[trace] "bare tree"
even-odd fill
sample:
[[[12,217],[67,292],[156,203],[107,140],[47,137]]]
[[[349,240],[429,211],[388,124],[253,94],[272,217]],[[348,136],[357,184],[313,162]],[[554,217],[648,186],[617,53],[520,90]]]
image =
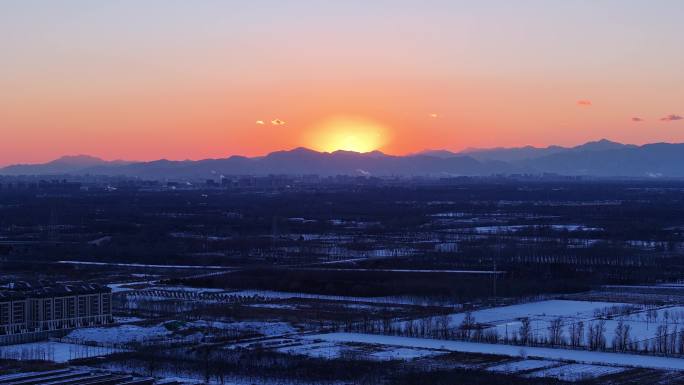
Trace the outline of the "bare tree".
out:
[[[606,346],[605,331],[605,320],[600,320],[596,322],[590,322],[588,325],[588,332],[587,345],[590,350],[604,350]]]
[[[529,318],[530,317],[525,317],[521,319],[521,326],[519,330],[520,339],[520,343],[524,345],[527,345],[531,343],[531,336],[532,332],[531,327],[531,322]]]
[[[436,324],[437,322],[438,338],[448,339],[449,335],[449,331],[450,317],[447,315],[442,315],[437,317],[437,319]]]
[[[623,351],[628,350],[630,337],[630,331],[631,327],[629,324],[625,324],[622,318],[620,318],[614,332],[613,348],[618,351]]]
[[[678,334],[678,353],[680,354],[684,354],[684,329],[681,329]]]
[[[476,321],[474,317],[471,312],[467,312],[464,317],[464,318],[459,326],[459,337],[465,339],[470,339],[472,336],[472,332],[476,327]]]
[[[570,329],[570,345],[573,347],[578,347],[582,345],[583,338],[584,334],[584,325],[583,321],[578,321],[580,322],[571,324]]]
[[[563,322],[562,318],[558,317],[550,322],[548,329],[549,333],[549,343],[553,346],[557,346],[563,344],[562,331],[562,326]]]
[[[668,329],[667,324],[663,323],[656,328],[654,343],[654,351],[658,353],[667,353],[668,341]]]

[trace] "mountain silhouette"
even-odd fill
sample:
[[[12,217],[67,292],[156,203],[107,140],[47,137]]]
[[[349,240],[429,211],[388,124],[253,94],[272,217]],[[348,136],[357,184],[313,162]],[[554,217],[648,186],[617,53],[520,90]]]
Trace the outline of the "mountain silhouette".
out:
[[[39,164],[20,164],[8,166],[0,169],[0,175],[40,175],[75,174],[79,174],[84,170],[94,167],[103,166],[110,166],[114,167],[129,164],[129,162],[119,160],[115,161],[106,161],[97,157],[86,155],[71,155],[69,156],[63,156],[47,163]]]
[[[684,177],[684,144],[658,143],[639,146],[618,143],[604,139],[572,147],[551,146],[540,148],[530,146],[514,148],[470,149],[459,152],[444,150],[428,150],[414,154],[402,156],[389,155],[378,151],[359,153],[350,151],[320,152],[302,147],[284,151],[276,151],[261,157],[232,156],[227,158],[177,161],[163,159],[147,162],[108,161],[85,155],[63,157],[47,163],[30,165],[14,165],[0,169],[0,175],[62,175],[66,174],[123,176],[150,179],[200,179],[213,178],[223,175],[256,175],[285,174],[296,175],[317,174],[322,176],[339,175],[392,176],[427,176],[440,177],[463,176],[486,176],[496,174],[537,174],[550,173],[573,176],[578,175],[605,177]]]

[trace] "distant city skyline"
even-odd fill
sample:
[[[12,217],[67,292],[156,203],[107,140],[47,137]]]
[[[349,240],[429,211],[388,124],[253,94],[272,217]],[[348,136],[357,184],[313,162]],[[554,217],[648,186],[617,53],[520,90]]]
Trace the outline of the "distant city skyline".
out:
[[[684,142],[684,52],[681,48],[683,1],[669,0],[654,2],[630,0],[582,1],[363,1],[328,2],[257,0],[251,2],[132,0],[113,2],[78,0],[51,1],[9,0],[0,4],[0,49],[4,54],[0,79],[0,165],[46,162],[64,155],[87,154],[110,160],[200,159],[224,157],[235,154],[253,156],[302,146],[325,152],[340,149],[405,154],[423,150],[560,145],[571,146],[603,138],[625,143]]]

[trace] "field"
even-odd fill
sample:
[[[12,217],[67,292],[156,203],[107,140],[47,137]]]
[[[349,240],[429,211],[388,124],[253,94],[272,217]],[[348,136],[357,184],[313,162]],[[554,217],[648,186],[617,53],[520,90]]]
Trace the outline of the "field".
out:
[[[112,290],[114,323],[67,331],[46,341],[0,347],[0,370],[19,370],[26,361],[39,365],[82,365],[206,383],[327,384],[424,383],[553,384],[576,382],[587,384],[684,383],[684,287],[678,280],[684,273],[681,191],[680,184],[539,182],[501,181],[455,184],[450,182],[401,186],[355,186],[353,195],[346,190],[351,186],[297,187],[290,190],[119,190],[107,193],[80,191],[58,197],[0,192],[5,201],[0,208],[0,284],[10,288],[13,282],[43,280],[62,282],[82,281],[106,285]],[[51,220],[61,225],[42,226],[43,214],[67,202],[71,213]]]

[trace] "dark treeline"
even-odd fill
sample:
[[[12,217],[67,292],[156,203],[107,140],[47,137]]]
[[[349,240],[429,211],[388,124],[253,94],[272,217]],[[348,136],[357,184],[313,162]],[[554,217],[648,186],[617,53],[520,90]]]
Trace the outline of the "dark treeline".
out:
[[[493,296],[494,278],[489,275],[369,271],[319,270],[314,272],[307,270],[261,268],[244,270],[220,276],[183,280],[184,283],[199,287],[209,287],[247,289],[251,288],[320,294],[370,297],[377,296],[410,296],[432,298],[448,298],[453,301],[464,302]],[[539,269],[529,269],[501,275],[496,281],[496,290],[508,296],[530,296],[547,292],[570,293],[589,289],[591,282],[586,279],[586,275],[570,271],[563,277],[552,272],[544,272]]]
[[[277,383],[310,384],[337,382],[359,384],[462,384],[476,383],[497,384],[562,384],[567,382],[547,378],[541,379],[516,377],[504,374],[492,373],[474,369],[454,369],[433,371],[416,365],[407,365],[400,361],[379,362],[363,360],[351,353],[345,355],[335,360],[319,359],[296,355],[289,355],[266,350],[220,350],[207,347],[184,352],[154,350],[120,354],[116,356],[104,365],[108,368],[135,372],[152,376],[161,374],[201,379],[205,381],[219,384],[250,381],[255,384],[277,379]],[[488,361],[494,363],[502,358],[485,355],[477,355],[464,358],[462,354],[454,353],[441,358],[447,366],[450,360],[479,363]],[[94,364],[93,360],[83,360],[83,364]],[[581,382],[585,384],[596,384],[600,382],[590,381]]]

